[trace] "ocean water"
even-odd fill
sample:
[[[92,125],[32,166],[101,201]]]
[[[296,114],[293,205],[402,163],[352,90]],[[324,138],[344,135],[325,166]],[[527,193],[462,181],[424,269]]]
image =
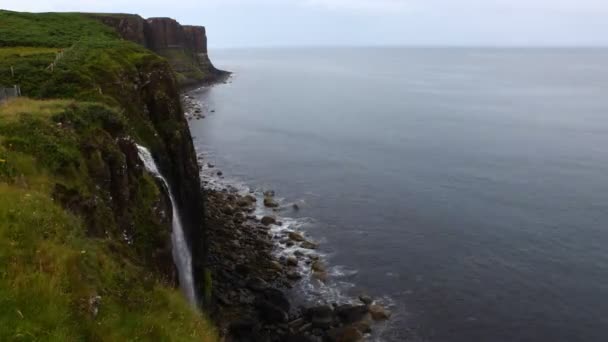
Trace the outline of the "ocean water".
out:
[[[307,234],[321,243],[321,251],[337,271],[332,282],[353,297],[363,291],[392,305],[393,319],[379,331],[381,341],[608,341],[608,81],[608,49],[426,49],[392,48],[319,48],[309,49],[213,50],[212,58],[218,67],[235,72],[229,83],[194,92],[206,109],[206,119],[190,121],[197,148],[224,173],[225,178],[259,189],[273,189],[285,203],[298,202],[301,210],[282,214],[304,222]]]

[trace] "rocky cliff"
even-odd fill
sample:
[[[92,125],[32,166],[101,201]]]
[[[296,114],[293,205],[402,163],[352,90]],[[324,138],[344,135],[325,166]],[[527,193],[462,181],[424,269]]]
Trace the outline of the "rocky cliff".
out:
[[[105,15],[94,14],[93,17],[116,30],[122,38],[142,45],[167,59],[176,73],[179,86],[186,87],[216,81],[226,75],[226,73],[214,67],[208,56],[207,45],[207,39],[205,27],[199,26],[185,26],[170,18],[154,18],[144,19],[138,15],[119,14]]]
[[[0,269],[8,271],[0,279],[0,303],[9,311],[0,312],[0,340],[13,340],[25,330],[32,339],[81,340],[213,340],[213,329],[178,295],[176,270],[171,253],[171,218],[173,214],[166,188],[146,172],[137,154],[136,143],[148,147],[171,188],[182,214],[182,221],[192,251],[195,282],[201,299],[205,291],[205,228],[198,166],[191,136],[180,102],[178,82],[170,62],[145,48],[147,22],[137,16],[102,15],[93,20],[90,14],[66,13],[35,14],[0,11],[0,84],[21,84],[23,95],[30,98],[4,103],[0,106],[0,253]]]

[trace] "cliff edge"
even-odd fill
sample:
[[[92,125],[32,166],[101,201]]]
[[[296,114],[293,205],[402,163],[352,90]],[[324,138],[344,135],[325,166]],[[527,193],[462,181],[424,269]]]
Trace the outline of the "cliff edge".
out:
[[[176,74],[179,87],[190,87],[195,85],[215,82],[227,76],[229,73],[215,68],[208,56],[206,29],[202,26],[196,26],[182,25],[172,18],[153,18],[145,19],[137,15],[125,14],[91,14],[92,17],[115,29],[122,38],[139,44],[166,58],[169,62]]]
[[[205,227],[198,166],[192,140],[179,98],[179,85],[171,61],[147,49],[146,23],[133,16],[113,18],[115,26],[93,18],[91,14],[67,13],[23,13],[0,10],[0,86],[20,85],[23,97],[0,103],[0,308],[0,340],[28,339],[57,340],[169,340],[216,341],[215,328],[179,294],[177,270],[171,254],[171,239],[173,211],[168,189],[147,171],[139,157],[137,145],[147,146],[167,181],[181,213],[184,230],[192,253],[194,281],[199,298],[204,299],[210,285],[205,272]],[[185,53],[202,41],[187,43],[191,34],[180,49]]]

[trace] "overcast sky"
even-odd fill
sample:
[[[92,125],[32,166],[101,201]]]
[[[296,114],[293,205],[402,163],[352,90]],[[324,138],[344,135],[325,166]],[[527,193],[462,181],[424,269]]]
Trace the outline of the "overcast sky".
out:
[[[559,46],[582,45],[608,45],[608,0],[164,0],[0,0],[0,8],[13,10],[38,12],[49,11],[73,11],[137,13],[145,17],[166,16],[174,18],[184,24],[207,25],[210,47],[325,45],[454,45],[477,46],[481,45],[504,46],[555,45]]]

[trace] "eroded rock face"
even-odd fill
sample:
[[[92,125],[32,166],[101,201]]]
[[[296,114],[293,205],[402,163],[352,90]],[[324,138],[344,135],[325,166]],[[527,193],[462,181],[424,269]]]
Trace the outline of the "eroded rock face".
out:
[[[201,26],[191,26],[187,25],[183,27],[187,46],[191,49],[196,53],[202,53],[207,54],[207,40],[206,31],[205,27]]]
[[[220,79],[228,73],[215,69],[208,56],[206,29],[202,26],[196,26],[182,25],[174,19],[164,17],[144,19],[137,15],[123,14],[92,14],[91,16],[114,28],[122,38],[142,45],[167,59],[178,76],[178,84],[183,87],[206,82],[212,82]]]
[[[95,14],[94,17],[100,20],[107,25],[115,28],[122,38],[136,43],[142,45],[146,46],[146,39],[144,31],[145,21],[140,15],[122,14],[107,15],[99,14]]]
[[[169,18],[150,18],[146,20],[146,24],[144,30],[147,43],[147,47],[154,51],[170,48],[191,48],[186,45],[186,36],[183,28],[176,20]]]

